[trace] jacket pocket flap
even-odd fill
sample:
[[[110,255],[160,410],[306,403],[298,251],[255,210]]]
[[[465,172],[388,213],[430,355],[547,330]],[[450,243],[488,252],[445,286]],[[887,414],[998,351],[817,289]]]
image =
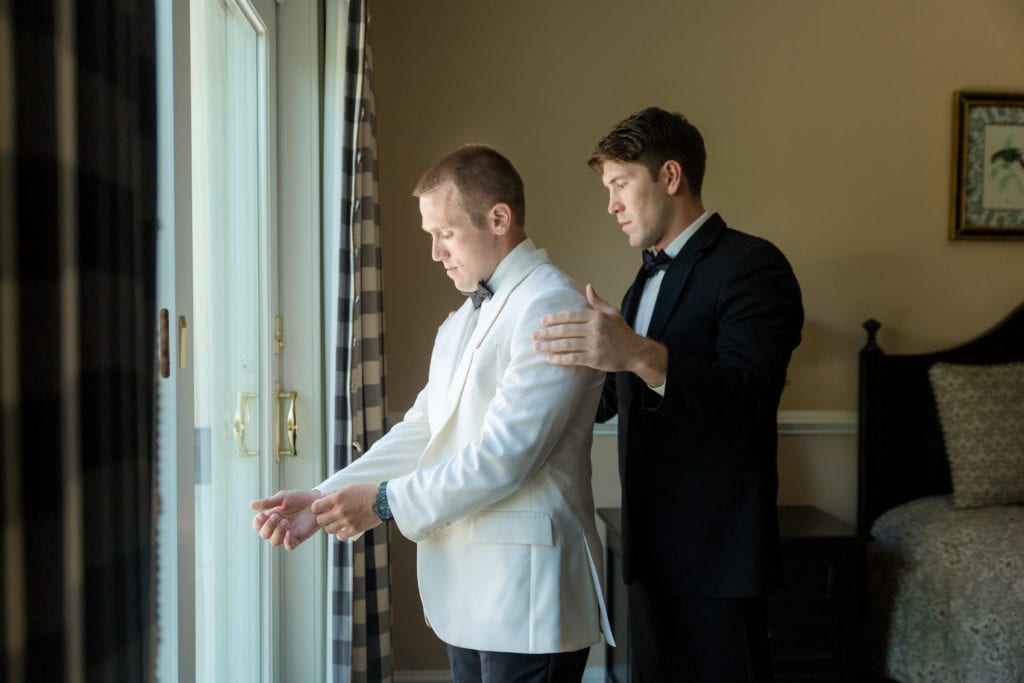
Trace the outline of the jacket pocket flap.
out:
[[[540,545],[553,546],[553,530],[550,516],[542,512],[527,512],[498,512],[478,513],[472,517],[471,540],[476,543],[494,543]]]

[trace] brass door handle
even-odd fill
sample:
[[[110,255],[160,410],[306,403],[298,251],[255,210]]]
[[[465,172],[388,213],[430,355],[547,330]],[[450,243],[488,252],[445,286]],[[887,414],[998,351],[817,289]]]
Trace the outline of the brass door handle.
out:
[[[257,450],[250,450],[245,447],[244,439],[247,423],[248,414],[247,405],[249,399],[253,398],[257,395],[252,392],[239,392],[238,397],[238,410],[234,422],[234,430],[238,447],[238,454],[243,457],[248,456],[253,456],[257,454]]]
[[[288,448],[280,448],[280,436],[276,437],[275,461],[280,462],[281,456],[297,457],[297,433],[298,429],[296,415],[297,391],[281,391],[278,383],[276,387],[277,402],[276,429],[281,426],[281,400],[286,399],[290,402],[285,419],[285,427],[288,437]]]
[[[169,310],[163,307],[159,312],[159,373],[160,377],[165,379],[170,377],[170,343],[169,320]]]
[[[179,361],[179,368],[184,369],[187,367],[188,329],[187,321],[184,315],[178,315],[178,322]]]

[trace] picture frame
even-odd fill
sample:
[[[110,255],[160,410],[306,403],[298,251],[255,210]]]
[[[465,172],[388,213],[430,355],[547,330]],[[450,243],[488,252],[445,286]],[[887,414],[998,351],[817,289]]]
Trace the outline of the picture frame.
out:
[[[1024,94],[966,91],[955,92],[954,158],[952,195],[953,199],[950,239],[1024,239]]]

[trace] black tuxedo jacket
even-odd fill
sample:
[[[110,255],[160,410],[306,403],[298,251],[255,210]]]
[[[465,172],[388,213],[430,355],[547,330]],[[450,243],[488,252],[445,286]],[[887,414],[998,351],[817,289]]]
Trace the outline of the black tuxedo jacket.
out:
[[[618,414],[619,464],[622,489],[623,576],[628,584],[637,579],[672,595],[696,597],[745,597],[761,595],[778,574],[779,538],[776,509],[777,479],[777,410],[791,354],[800,341],[803,313],[799,284],[785,256],[768,241],[728,228],[718,214],[712,215],[683,248],[665,272],[647,335],[668,347],[668,367],[664,398],[652,391],[632,372],[609,373],[598,413],[598,422]],[[621,311],[632,324],[644,279],[639,277],[625,295]]]

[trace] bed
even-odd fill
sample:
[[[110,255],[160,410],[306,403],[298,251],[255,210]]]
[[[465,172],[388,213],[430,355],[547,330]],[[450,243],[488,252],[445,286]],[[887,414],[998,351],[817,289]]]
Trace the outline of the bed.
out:
[[[859,358],[858,530],[873,536],[868,548],[865,618],[865,670],[873,676],[901,681],[1024,681],[1024,308],[1022,304],[997,326],[972,341],[944,351],[910,355],[885,354],[877,340],[880,323],[872,319],[863,324],[869,336]]]

